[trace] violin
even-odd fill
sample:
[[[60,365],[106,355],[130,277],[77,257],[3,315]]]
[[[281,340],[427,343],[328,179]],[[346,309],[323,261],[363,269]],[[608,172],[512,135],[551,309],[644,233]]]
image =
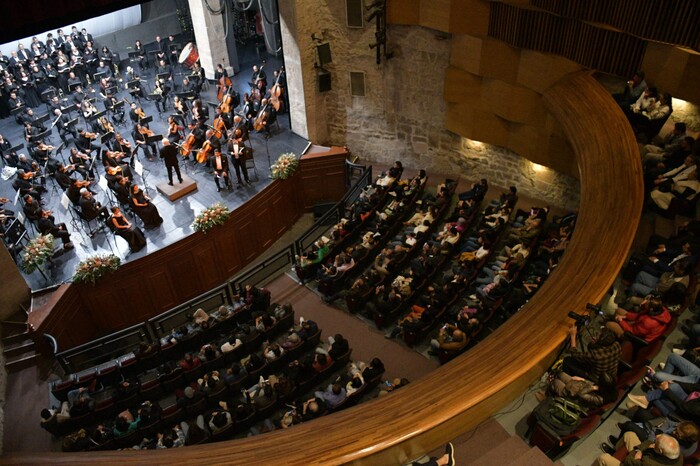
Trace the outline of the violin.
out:
[[[84,132],[84,137],[88,139],[92,139],[93,140],[97,138],[97,134],[96,133],[92,133],[87,131]]]
[[[209,140],[205,141],[205,142],[202,147],[197,154],[196,159],[198,163],[205,163],[208,158],[213,152],[213,148]]]
[[[142,129],[138,130],[141,134],[145,136],[150,137],[154,136],[154,132],[148,128],[142,127]]]
[[[136,114],[138,115],[139,119],[142,119],[146,117],[145,113],[142,108],[138,107],[135,111]]]
[[[55,147],[51,145],[47,145],[42,142],[44,141],[40,142],[39,141],[37,148],[42,151],[50,151],[55,149]]]
[[[130,142],[126,141],[122,136],[117,136],[116,139],[117,143],[122,147],[124,147],[128,149],[129,150],[131,150],[131,146]]]

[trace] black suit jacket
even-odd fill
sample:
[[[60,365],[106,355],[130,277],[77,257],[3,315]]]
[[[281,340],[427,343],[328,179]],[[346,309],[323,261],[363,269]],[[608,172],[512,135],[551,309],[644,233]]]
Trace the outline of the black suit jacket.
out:
[[[161,148],[160,153],[160,157],[163,159],[166,166],[174,166],[178,165],[178,151],[176,147],[172,145],[168,145]]]

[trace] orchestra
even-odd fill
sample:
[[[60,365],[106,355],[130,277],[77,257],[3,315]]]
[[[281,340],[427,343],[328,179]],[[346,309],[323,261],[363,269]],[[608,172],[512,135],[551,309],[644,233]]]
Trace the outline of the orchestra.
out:
[[[175,161],[180,157],[191,161],[195,176],[214,176],[217,191],[232,187],[230,164],[235,171],[239,190],[246,183],[250,184],[245,161],[252,157],[251,131],[269,134],[277,114],[288,111],[288,95],[283,67],[274,71],[263,62],[254,66],[250,82],[231,73],[220,63],[214,74],[215,86],[202,90],[206,77],[193,43],[181,48],[173,36],[144,45],[139,39],[128,48],[130,57],[119,57],[108,47],[95,41],[89,31],[72,28],[67,36],[61,29],[48,34],[43,42],[34,36],[28,49],[20,47],[8,58],[0,55],[0,85],[5,106],[0,110],[21,109],[13,113],[26,149],[18,149],[0,134],[0,152],[4,165],[18,169],[10,183],[22,196],[29,195],[40,205],[47,199],[47,187],[64,191],[77,208],[90,202],[81,200],[81,190],[90,189],[87,199],[104,197],[96,181],[103,175],[110,191],[108,199],[128,202],[135,197],[131,189],[135,177],[143,176],[135,165],[142,155],[150,161],[160,151],[154,140],[156,135],[167,141]],[[142,193],[135,205],[144,209],[151,203]],[[131,124],[128,131],[117,131],[127,124],[126,112]],[[45,181],[52,177],[56,180],[52,186]],[[51,133],[59,136],[52,141]],[[273,77],[268,84],[268,72]]]

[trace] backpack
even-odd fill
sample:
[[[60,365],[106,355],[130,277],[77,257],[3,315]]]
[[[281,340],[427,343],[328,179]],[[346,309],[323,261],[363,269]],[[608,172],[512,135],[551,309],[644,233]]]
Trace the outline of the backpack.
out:
[[[577,429],[581,421],[587,414],[587,410],[576,403],[565,398],[558,397],[547,398],[538,405],[533,412],[533,414],[537,420],[561,437],[569,435]]]

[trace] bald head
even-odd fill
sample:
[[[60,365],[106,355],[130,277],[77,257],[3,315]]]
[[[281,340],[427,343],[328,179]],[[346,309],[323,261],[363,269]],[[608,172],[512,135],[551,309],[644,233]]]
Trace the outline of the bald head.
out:
[[[680,454],[680,448],[677,440],[669,435],[661,434],[656,436],[655,446],[655,450],[662,455],[669,459],[673,460],[679,458]]]
[[[170,141],[166,138],[163,138],[162,141],[163,146],[168,146],[170,145]]]

